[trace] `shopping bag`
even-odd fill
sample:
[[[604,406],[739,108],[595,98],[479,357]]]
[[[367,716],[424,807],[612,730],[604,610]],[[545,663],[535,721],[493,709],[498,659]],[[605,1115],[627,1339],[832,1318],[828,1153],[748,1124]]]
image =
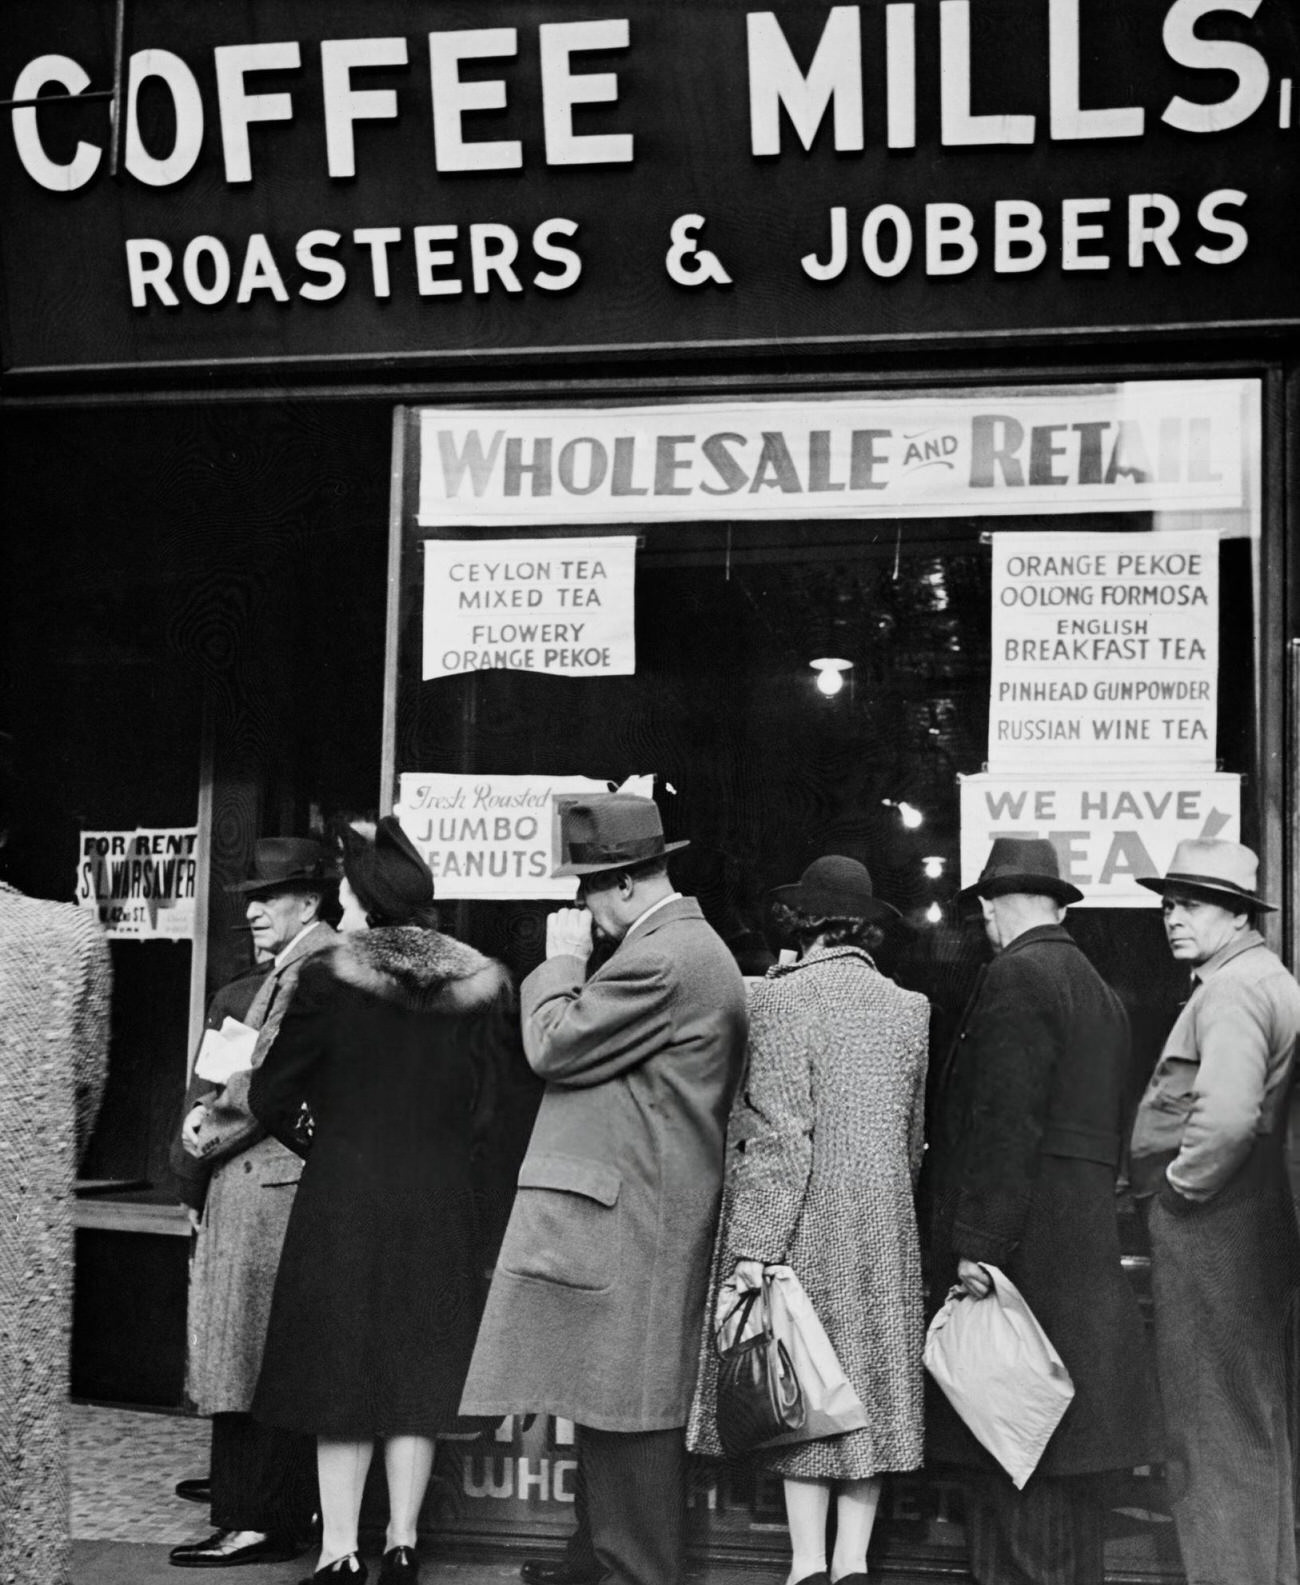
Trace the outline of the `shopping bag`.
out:
[[[773,1334],[785,1345],[803,1396],[805,1413],[803,1423],[769,1439],[764,1445],[773,1446],[837,1435],[869,1425],[866,1409],[847,1378],[815,1310],[795,1272],[788,1266],[768,1266],[764,1276],[770,1281]]]
[[[993,1284],[990,1295],[977,1300],[955,1286],[929,1326],[924,1353],[924,1364],[974,1436],[1004,1468],[1018,1489],[1023,1489],[1074,1395],[1074,1386],[1065,1365],[1018,1289],[997,1267],[983,1265]]]
[[[729,1457],[746,1453],[804,1422],[804,1403],[786,1346],[774,1335],[771,1322],[770,1283],[766,1277],[761,1288],[751,1288],[739,1296],[715,1333],[718,1362],[716,1416],[719,1441]]]

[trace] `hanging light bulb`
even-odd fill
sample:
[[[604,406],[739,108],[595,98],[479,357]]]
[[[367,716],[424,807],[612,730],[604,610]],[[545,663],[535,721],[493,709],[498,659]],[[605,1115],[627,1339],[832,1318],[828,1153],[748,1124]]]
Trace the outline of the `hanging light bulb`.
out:
[[[833,697],[841,691],[844,683],[844,674],[852,669],[852,662],[841,658],[822,657],[812,660],[809,664],[816,673],[816,686],[825,697]]]
[[[937,925],[942,921],[943,915],[943,910],[941,905],[938,901],[934,901],[928,907],[925,912],[925,917],[928,922],[933,925]]]
[[[924,822],[924,814],[906,801],[899,801],[897,805],[903,826],[909,830],[918,829]]]
[[[940,879],[944,873],[946,865],[946,857],[937,855],[930,855],[922,859],[924,875],[929,879],[934,880]]]

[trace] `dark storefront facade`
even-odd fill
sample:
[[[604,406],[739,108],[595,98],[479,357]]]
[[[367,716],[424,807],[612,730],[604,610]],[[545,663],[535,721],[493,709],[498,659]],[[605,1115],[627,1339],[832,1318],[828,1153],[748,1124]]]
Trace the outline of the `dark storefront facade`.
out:
[[[886,967],[933,1002],[938,1050],[982,958],[953,901],[998,832],[1049,835],[1085,898],[1070,928],[1130,1010],[1136,1099],[1182,993],[1150,896],[1135,885],[1189,835],[1235,835],[1260,850],[1275,946],[1296,965],[1299,618],[1295,565],[1300,234],[1294,225],[1300,28],[1282,0],[905,0],[857,5],[471,3],[422,9],[378,0],[169,7],[152,0],[19,0],[0,45],[10,105],[0,151],[6,632],[3,708],[29,766],[30,817],[8,873],[21,886],[97,906],[115,940],[112,1075],[80,1202],[75,1388],[88,1397],[180,1405],[187,1225],[167,1186],[166,1153],[206,996],[248,960],[233,881],[256,837],[396,808],[433,863],[448,924],[522,975],[542,956],[553,795],[650,776],[670,835],[693,838],[675,875],[746,964],[763,953],[767,891],[825,850],[859,855],[909,920]],[[573,1503],[571,1427],[545,1419],[442,1451],[428,1511],[433,1531],[498,1546],[564,1534]],[[935,1471],[890,1483],[876,1546],[886,1569],[961,1576],[959,1492]],[[777,1557],[785,1534],[779,1489],[738,1470],[698,1472],[695,1542],[713,1557]],[[1117,1581],[1178,1577],[1159,1470],[1138,1472],[1114,1491],[1107,1565]],[[538,1090],[508,1074],[485,1167],[493,1215],[503,1219]],[[1142,1238],[1124,1212],[1132,1279],[1146,1296]]]

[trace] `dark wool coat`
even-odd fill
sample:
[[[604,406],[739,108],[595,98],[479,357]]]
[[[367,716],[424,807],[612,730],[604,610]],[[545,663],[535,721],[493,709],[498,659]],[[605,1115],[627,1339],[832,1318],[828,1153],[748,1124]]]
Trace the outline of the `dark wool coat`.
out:
[[[73,1188],[78,1158],[89,1137],[105,1085],[111,986],[110,950],[91,910],[29,897],[0,881],[0,1580],[5,1585],[68,1585],[70,1561],[67,1405],[74,1260]]]
[[[1127,1019],[1120,1002],[1061,925],[1031,928],[1008,945],[984,972],[938,1080],[926,1170],[932,1310],[944,1300],[960,1256],[997,1265],[1015,1282],[1061,1355],[1075,1383],[1076,1395],[1042,1457],[1038,1473],[1054,1476],[1127,1468],[1156,1456],[1154,1376],[1136,1300],[1121,1265],[1114,1195],[1128,1051]],[[985,1467],[989,1460],[931,1383],[927,1427],[928,1457]]]
[[[346,1438],[410,1434],[430,1436],[453,1425],[478,1321],[481,1269],[472,1180],[473,1121],[480,1075],[492,1060],[491,1043],[509,1040],[514,1028],[513,994],[505,969],[467,946],[437,932],[406,925],[356,933],[307,967],[275,1043],[252,1079],[252,1110],[280,1140],[307,1155],[277,1275],[262,1370],[252,1408],[258,1418],[287,1429]],[[305,1148],[296,1125],[304,1101],[315,1122],[311,1145]]]
[[[744,984],[733,959],[692,898],[662,905],[584,984],[584,962],[570,955],[551,958],[529,976],[521,990],[526,1055],[533,1069],[548,1082],[525,1160],[466,1387],[463,1412],[476,1416],[530,1410],[555,1414],[598,1429],[625,1432],[667,1429],[686,1423],[695,1375],[698,1332],[721,1188],[725,1124],[743,1056],[747,1020]]]
[[[200,1414],[247,1413],[257,1382],[276,1272],[301,1167],[300,1159],[271,1136],[250,1110],[248,1096],[251,1074],[244,1071],[207,1096],[208,1126],[221,1145],[206,1159],[211,1172],[191,1263],[188,1311],[187,1393]],[[262,981],[243,1020],[260,1032],[252,1062],[262,1064],[293,998],[303,964],[336,942],[334,930],[321,921],[298,937]]]

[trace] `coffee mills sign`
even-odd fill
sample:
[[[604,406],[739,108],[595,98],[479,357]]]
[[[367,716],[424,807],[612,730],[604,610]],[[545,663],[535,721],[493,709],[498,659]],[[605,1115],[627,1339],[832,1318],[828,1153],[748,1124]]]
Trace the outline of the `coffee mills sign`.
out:
[[[915,0],[749,9],[733,0],[469,3],[450,17],[393,0],[266,0],[247,8],[130,0],[125,38],[116,41],[108,8],[54,0],[6,16],[0,72],[13,101],[0,147],[0,246],[7,318],[3,340],[10,379],[73,371],[383,359],[386,365],[684,346],[839,345],[1218,324],[1259,327],[1294,322],[1300,262],[1295,78],[1300,61],[1294,0]]]

